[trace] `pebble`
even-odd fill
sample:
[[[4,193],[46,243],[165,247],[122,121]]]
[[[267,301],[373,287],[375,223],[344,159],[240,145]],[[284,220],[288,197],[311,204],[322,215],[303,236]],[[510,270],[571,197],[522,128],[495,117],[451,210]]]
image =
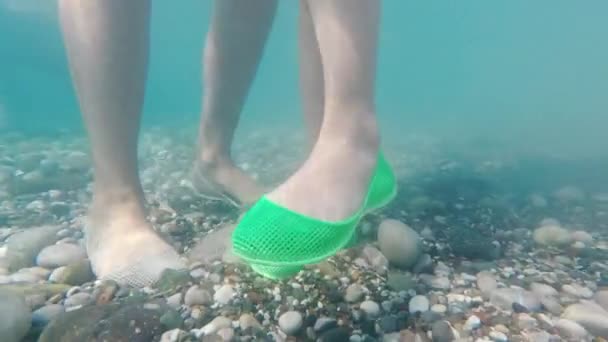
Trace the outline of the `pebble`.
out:
[[[91,294],[84,292],[79,292],[72,295],[65,299],[64,304],[66,308],[78,306],[82,305],[83,306],[91,304],[95,301]]]
[[[526,313],[518,313],[515,319],[518,327],[523,330],[529,330],[534,328],[537,326],[537,322],[535,318]]]
[[[420,312],[425,312],[429,310],[430,303],[427,297],[422,295],[417,295],[413,297],[412,297],[409,302],[409,312],[413,314],[413,313]]]
[[[244,330],[248,330],[248,329],[256,331],[262,329],[262,326],[254,316],[250,314],[242,314],[240,318],[239,319],[239,324],[241,329]]]
[[[180,307],[181,305],[182,298],[182,294],[180,293],[176,293],[176,294],[169,296],[166,300],[168,305],[173,308],[176,309]]]
[[[585,287],[581,286],[577,284],[566,284],[562,286],[562,291],[570,295],[577,297],[584,298],[588,299],[593,297],[593,292],[589,289]]]
[[[229,303],[232,299],[235,293],[233,288],[230,284],[225,284],[220,288],[216,291],[213,297],[214,301],[220,304],[225,305]]]
[[[32,315],[24,298],[22,295],[1,289],[0,290],[0,336],[2,336],[2,341],[11,342],[16,342],[21,340],[25,335],[30,327]]]
[[[420,238],[417,232],[405,224],[395,219],[387,219],[382,221],[378,229],[378,243],[380,250],[390,263],[400,268],[409,269],[415,265],[422,251]]]
[[[494,330],[489,333],[489,336],[493,341],[498,342],[508,342],[508,336],[503,333],[499,331]]]
[[[560,293],[554,288],[548,285],[541,283],[535,282],[530,285],[530,289],[533,293],[539,297],[549,297],[556,296]]]
[[[593,243],[593,236],[587,232],[585,231],[579,230],[571,233],[571,237],[573,241],[581,242],[588,245]]]
[[[32,325],[43,326],[47,324],[61,313],[65,312],[64,306],[59,304],[49,304],[42,307],[33,312],[32,317]]]
[[[484,296],[488,299],[492,292],[498,287],[497,283],[496,278],[491,272],[486,271],[482,271],[477,274],[477,286]]]
[[[565,319],[561,319],[557,320],[554,325],[559,332],[560,336],[568,340],[575,340],[582,341],[586,338],[588,334],[585,328],[579,324],[571,320]]]
[[[61,244],[50,245],[41,250],[36,259],[36,264],[43,267],[52,268],[69,265],[80,261],[86,258],[86,251],[80,246],[72,244]]]
[[[471,315],[465,322],[463,326],[463,330],[467,331],[471,331],[476,329],[480,327],[481,325],[481,321],[479,317],[475,315]]]
[[[562,318],[568,319],[576,322],[585,328],[590,333],[597,336],[608,337],[608,312],[604,310],[598,305],[590,302],[578,303],[568,306],[563,313]]]
[[[455,340],[454,332],[450,324],[446,321],[438,321],[433,324],[431,329],[432,339],[433,342],[451,342]]]
[[[447,311],[447,307],[443,304],[435,304],[431,306],[430,310],[436,313],[441,314],[445,314]]]
[[[213,334],[224,328],[230,328],[232,325],[232,320],[226,317],[222,316],[218,316],[215,318],[209,323],[202,328],[201,327],[200,333],[203,335],[208,335]]]
[[[233,330],[231,327],[227,327],[219,330],[216,334],[224,341],[233,341],[235,336],[234,328]]]
[[[160,342],[178,342],[185,341],[188,335],[188,333],[182,330],[178,329],[174,329],[164,332],[161,336]]]
[[[199,305],[208,305],[213,303],[213,299],[210,293],[206,290],[201,288],[198,285],[194,285],[187,290],[184,296],[184,304],[188,306]]]
[[[572,241],[571,235],[569,231],[557,225],[549,224],[551,225],[545,225],[538,228],[534,231],[533,236],[535,242],[540,245],[549,246],[557,246],[557,247],[569,245]]]
[[[289,335],[293,335],[297,333],[302,327],[303,323],[303,318],[301,314],[297,311],[289,311],[284,313],[279,317],[278,322],[280,328],[285,334]]]
[[[512,306],[514,302],[518,303],[524,307],[529,311],[538,311],[541,307],[541,302],[532,292],[519,288],[499,288],[492,292],[490,299],[491,304],[505,310],[512,310]]]
[[[349,285],[346,290],[346,292],[344,298],[347,302],[353,303],[358,301],[363,297],[364,293],[363,288],[358,284],[354,283],[354,284]]]
[[[373,270],[380,274],[384,274],[388,271],[389,262],[387,258],[377,249],[369,245],[364,247],[362,251],[362,255]]]
[[[360,305],[360,309],[372,318],[377,318],[380,314],[380,307],[376,302],[369,300],[365,300],[367,301],[363,301]]]

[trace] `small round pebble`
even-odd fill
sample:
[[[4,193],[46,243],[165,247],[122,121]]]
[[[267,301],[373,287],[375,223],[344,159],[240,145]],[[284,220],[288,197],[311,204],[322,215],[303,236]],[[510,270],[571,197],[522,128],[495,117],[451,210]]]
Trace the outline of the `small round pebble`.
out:
[[[189,306],[198,305],[210,305],[213,301],[212,297],[207,290],[201,288],[197,285],[194,285],[187,290],[184,296],[184,303]]]
[[[369,316],[373,318],[378,317],[380,313],[380,307],[376,302],[368,300],[364,301],[360,304],[360,309],[364,312]]]
[[[214,300],[218,303],[224,305],[228,304],[232,299],[234,295],[234,290],[232,286],[228,284],[226,284],[221,287],[221,288],[217,290],[213,297]]]
[[[346,292],[344,298],[346,301],[351,303],[359,301],[363,296],[364,295],[363,288],[358,284],[354,283],[354,284],[349,285],[346,290]]]
[[[85,249],[78,245],[66,243],[62,243],[45,247],[45,248],[41,250],[37,257],[36,262],[38,266],[49,268],[53,268],[73,264],[86,258],[86,253]]]
[[[430,303],[427,297],[422,295],[417,295],[413,297],[412,297],[410,301],[409,302],[409,312],[412,313],[421,312],[425,312],[429,310]]]
[[[279,318],[278,323],[280,328],[285,334],[289,335],[293,335],[297,333],[301,328],[303,324],[303,317],[299,312],[295,311],[289,311],[282,314]]]
[[[84,292],[78,292],[80,293],[76,293],[65,299],[64,304],[66,307],[70,307],[82,305],[86,305],[90,304],[94,301],[92,296],[88,293]]]

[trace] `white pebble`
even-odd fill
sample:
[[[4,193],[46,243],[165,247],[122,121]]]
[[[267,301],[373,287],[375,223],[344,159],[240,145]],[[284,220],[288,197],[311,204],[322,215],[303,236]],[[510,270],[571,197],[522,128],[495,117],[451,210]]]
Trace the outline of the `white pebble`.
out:
[[[86,258],[86,251],[80,246],[73,244],[57,244],[48,246],[41,250],[36,259],[37,265],[49,268],[54,268],[73,264]]]
[[[289,311],[282,314],[279,318],[278,323],[280,328],[285,334],[290,335],[294,335],[299,331],[303,324],[303,317],[299,312],[295,311]]]
[[[409,302],[409,312],[413,314],[413,313],[420,312],[422,313],[428,311],[430,303],[426,296],[421,295],[417,295],[413,297],[412,297],[410,301]]]

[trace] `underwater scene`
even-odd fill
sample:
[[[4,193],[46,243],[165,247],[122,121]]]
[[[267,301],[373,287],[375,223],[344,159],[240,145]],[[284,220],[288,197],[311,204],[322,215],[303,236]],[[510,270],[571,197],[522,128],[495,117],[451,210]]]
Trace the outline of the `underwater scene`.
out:
[[[0,342],[147,341],[502,342],[608,341],[608,44],[608,1],[538,1],[256,0],[176,1],[124,0],[0,0]]]

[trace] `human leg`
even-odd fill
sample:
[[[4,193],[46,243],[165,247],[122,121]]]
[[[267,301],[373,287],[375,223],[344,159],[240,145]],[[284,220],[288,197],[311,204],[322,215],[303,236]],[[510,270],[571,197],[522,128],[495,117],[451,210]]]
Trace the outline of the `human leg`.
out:
[[[183,267],[176,252],[156,234],[145,218],[144,199],[137,168],[137,143],[147,70],[150,0],[60,0],[59,7],[62,27],[71,73],[84,121],[91,144],[94,172],[93,199],[89,212],[86,234],[87,249],[94,273],[100,278],[110,278],[129,285],[144,286],[153,282],[164,268],[179,268]]]
[[[265,44],[272,25],[277,5],[277,0],[244,1],[240,0],[216,0],[210,28],[206,40],[203,63],[204,73],[204,87],[199,142],[200,149],[197,162],[195,183],[202,192],[226,196],[243,204],[249,204],[256,200],[264,191],[252,178],[234,164],[230,152],[234,134],[239,118],[262,56]]]

